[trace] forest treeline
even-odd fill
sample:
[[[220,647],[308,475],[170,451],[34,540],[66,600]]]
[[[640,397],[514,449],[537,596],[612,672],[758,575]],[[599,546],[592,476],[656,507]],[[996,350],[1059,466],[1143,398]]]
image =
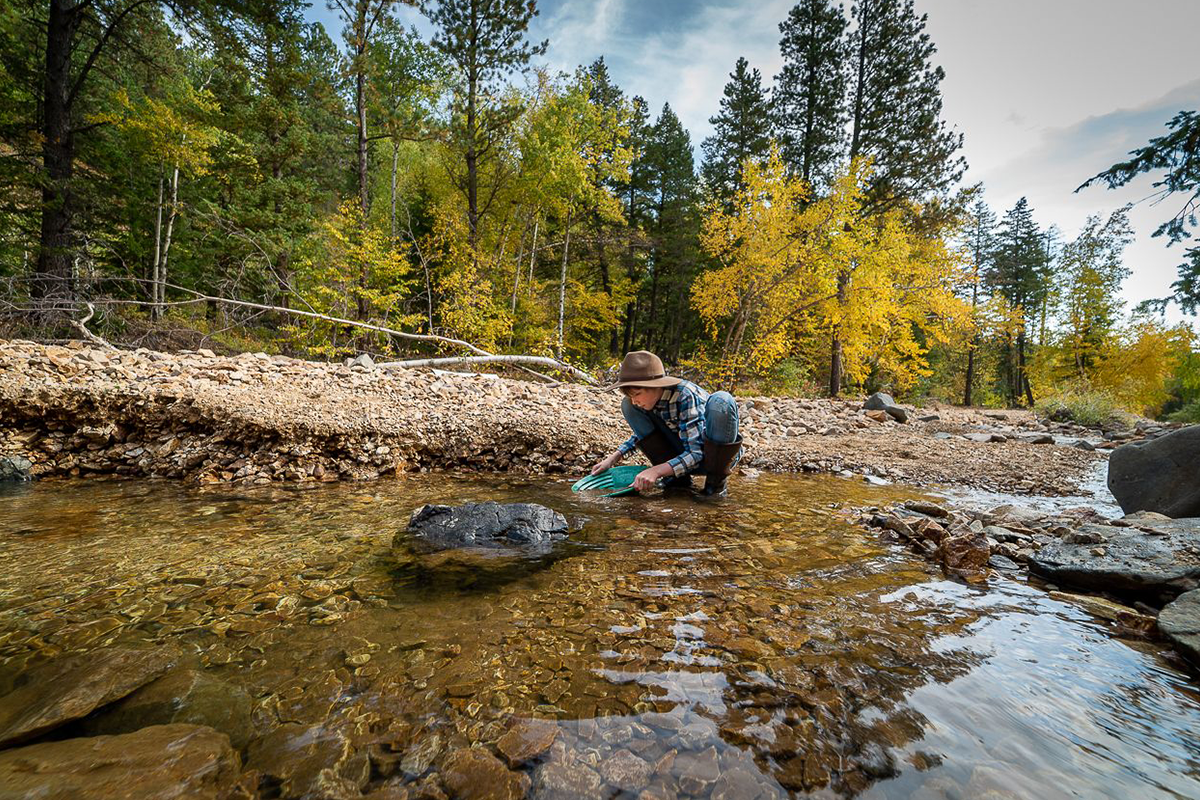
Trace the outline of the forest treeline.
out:
[[[742,57],[713,105],[712,134],[697,147],[669,103],[657,109],[617,86],[603,58],[559,74],[541,64],[548,42],[532,40],[533,0],[443,0],[423,5],[432,36],[400,23],[400,4],[386,0],[331,0],[342,25],[336,41],[293,0],[15,0],[0,11],[0,170],[7,190],[0,206],[0,272],[6,329],[52,335],[55,325],[94,304],[92,328],[118,338],[176,329],[194,329],[227,342],[312,356],[460,354],[453,346],[396,337],[393,330],[466,341],[480,351],[550,356],[584,368],[605,367],[630,349],[649,349],[716,384],[777,392],[889,390],[971,404],[1030,405],[1055,394],[1098,391],[1131,410],[1154,412],[1193,401],[1200,382],[1190,329],[1165,325],[1145,309],[1128,314],[1119,298],[1132,233],[1126,209],[1103,209],[1071,236],[1039,220],[1025,198],[1008,210],[989,209],[980,186],[964,186],[963,136],[944,118],[935,46],[911,0],[860,0],[848,10],[828,0],[801,0],[779,24],[782,70],[768,81]],[[1167,148],[1195,149],[1195,117],[1182,115],[1144,157],[1096,177],[1116,186],[1143,172],[1174,169]],[[250,310],[196,297],[232,299],[268,307]],[[1186,220],[1170,237],[1187,240]]]

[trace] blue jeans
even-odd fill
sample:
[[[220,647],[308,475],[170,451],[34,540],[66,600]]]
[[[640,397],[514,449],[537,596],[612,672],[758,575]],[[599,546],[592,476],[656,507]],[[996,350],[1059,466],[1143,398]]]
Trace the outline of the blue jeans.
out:
[[[706,403],[704,413],[703,438],[716,444],[731,444],[738,440],[738,410],[735,400],[729,392],[719,391],[710,395]],[[682,453],[684,448],[678,434],[667,425],[663,419],[656,414],[644,411],[636,406],[627,397],[622,400],[622,413],[633,432],[640,440],[657,430],[662,432],[676,454]]]

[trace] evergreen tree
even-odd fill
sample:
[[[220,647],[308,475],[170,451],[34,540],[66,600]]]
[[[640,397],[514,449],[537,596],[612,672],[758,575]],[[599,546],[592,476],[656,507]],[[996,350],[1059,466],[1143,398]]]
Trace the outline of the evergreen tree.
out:
[[[1024,399],[1031,407],[1035,402],[1027,371],[1028,329],[1048,298],[1050,282],[1049,257],[1045,236],[1033,218],[1033,212],[1026,198],[1022,197],[1005,215],[999,226],[994,257],[985,278],[990,289],[1004,298],[1019,317],[1014,342],[1006,347],[1004,376],[1010,405],[1016,406]]]
[[[724,89],[719,114],[710,118],[714,133],[702,143],[704,158],[702,173],[709,191],[724,202],[728,202],[742,187],[741,174],[744,161],[749,158],[760,159],[766,156],[770,143],[770,104],[763,88],[759,69],[750,70],[746,58],[739,58]]]
[[[970,212],[966,238],[966,244],[970,254],[971,270],[970,294],[972,314],[978,324],[977,313],[982,276],[989,271],[994,255],[997,218],[983,199],[978,199]],[[966,370],[963,406],[973,406],[973,390],[975,382],[976,358],[981,342],[981,337],[977,330],[968,345],[968,357]]]
[[[801,0],[778,27],[781,33],[780,50],[785,63],[776,78],[773,96],[774,117],[783,155],[793,174],[800,175],[809,186],[826,187],[846,147],[846,125],[847,43],[844,37],[848,23],[841,5],[836,6],[829,0]]]
[[[425,11],[436,28],[433,44],[456,68],[456,88],[454,134],[463,157],[465,173],[454,173],[454,180],[467,199],[470,243],[473,249],[478,243],[480,218],[487,210],[495,196],[495,188],[480,202],[479,191],[481,162],[491,158],[520,112],[519,107],[500,98],[501,81],[513,72],[525,72],[531,58],[545,52],[548,43],[532,44],[525,40],[530,23],[537,12],[535,0],[441,0],[436,7],[425,6]]]
[[[849,106],[851,131],[849,158],[870,157],[873,170],[866,193],[869,210],[880,211],[946,192],[962,175],[967,164],[958,153],[963,139],[941,119],[942,105],[940,86],[945,71],[931,63],[936,49],[925,29],[927,17],[915,13],[913,0],[860,0],[851,8],[856,27],[848,39],[851,72]]]
[[[665,104],[652,130],[643,159],[651,195],[652,220],[648,227],[651,243],[648,287],[643,286],[645,322],[642,332],[644,347],[657,352],[671,360],[677,359],[685,335],[696,329],[688,309],[688,289],[697,273],[696,259],[699,224],[698,205],[699,195],[690,136],[669,104]]]
[[[1076,192],[1098,181],[1107,184],[1109,188],[1119,188],[1143,173],[1164,173],[1153,185],[1163,197],[1180,192],[1187,198],[1176,214],[1157,228],[1153,236],[1167,236],[1169,246],[1190,239],[1191,246],[1184,249],[1184,262],[1177,267],[1178,280],[1172,284],[1173,297],[1147,302],[1148,306],[1162,310],[1171,299],[1177,301],[1186,313],[1195,314],[1200,306],[1200,238],[1191,236],[1200,215],[1200,111],[1181,111],[1167,123],[1170,132],[1150,140],[1148,144],[1132,152],[1129,160],[1118,163],[1084,183]]]
[[[627,276],[632,283],[640,282],[645,272],[645,235],[652,199],[650,184],[651,171],[646,158],[653,127],[650,122],[648,105],[642,96],[634,96],[630,102],[629,131],[629,146],[632,156],[628,181],[619,187],[617,193],[622,202],[629,233],[624,261]],[[635,329],[638,324],[642,305],[642,294],[638,293],[628,304],[625,310],[622,338],[622,352],[628,352],[635,347]]]

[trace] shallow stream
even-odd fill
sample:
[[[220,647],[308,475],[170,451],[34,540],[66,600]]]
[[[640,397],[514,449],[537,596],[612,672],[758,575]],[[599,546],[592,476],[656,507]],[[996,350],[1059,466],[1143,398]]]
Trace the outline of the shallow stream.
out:
[[[0,497],[0,694],[9,691],[23,671],[60,655],[114,645],[179,646],[188,665],[248,700],[248,713],[230,733],[264,797],[355,796],[389,784],[395,797],[435,796],[436,774],[455,748],[479,746],[492,751],[515,717],[553,720],[559,729],[550,748],[522,766],[530,797],[782,797],[787,795],[946,798],[1200,798],[1200,682],[1158,642],[1116,639],[1103,622],[1008,575],[975,587],[945,579],[933,565],[850,524],[837,508],[881,503],[917,495],[903,486],[874,487],[837,477],[767,475],[733,483],[729,502],[705,505],[687,496],[599,499],[570,494],[569,481],[462,477],[435,473],[361,485],[200,489],[153,481],[43,483],[6,489]],[[562,511],[578,528],[570,544],[538,559],[456,551],[420,557],[392,539],[421,503],[484,500],[540,502]],[[70,733],[107,732],[103,709]]]

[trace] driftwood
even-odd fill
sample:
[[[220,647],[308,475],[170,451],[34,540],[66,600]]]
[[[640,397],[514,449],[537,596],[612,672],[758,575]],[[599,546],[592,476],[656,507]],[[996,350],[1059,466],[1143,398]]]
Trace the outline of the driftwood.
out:
[[[481,363],[505,363],[552,383],[558,383],[554,378],[527,368],[522,365],[539,365],[563,372],[589,384],[597,386],[597,381],[585,372],[550,357],[515,355],[496,355],[463,340],[432,334],[415,334],[369,323],[326,315],[315,312],[207,295],[183,287],[165,284],[170,288],[192,295],[191,299],[162,302],[159,307],[190,305],[209,302],[297,316],[366,329],[413,341],[437,343],[458,347],[473,352],[476,356],[423,359],[385,363],[379,366],[413,367]],[[86,302],[87,314],[82,320],[70,322],[84,338],[96,345],[111,349],[113,346],[87,329],[86,324],[95,314],[94,302]],[[144,305],[141,301],[106,299],[93,301],[105,305]]]
[[[509,364],[518,365],[525,364],[538,365],[566,372],[592,385],[598,385],[597,381],[585,372],[550,357],[519,355],[487,355],[481,356],[447,357],[439,358],[419,359],[379,363],[375,365],[380,368],[404,368],[437,367],[471,364]]]

